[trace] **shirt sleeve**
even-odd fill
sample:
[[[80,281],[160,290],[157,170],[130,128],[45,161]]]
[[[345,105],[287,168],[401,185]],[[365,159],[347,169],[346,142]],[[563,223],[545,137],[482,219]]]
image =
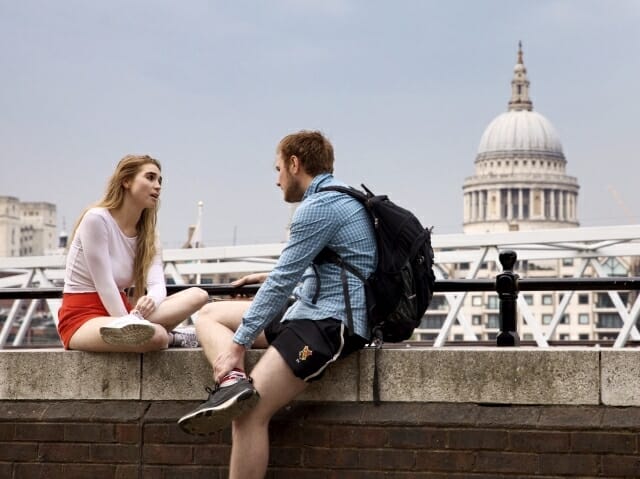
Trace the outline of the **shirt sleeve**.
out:
[[[302,204],[298,207],[291,224],[289,241],[282,252],[276,265],[265,282],[260,288],[234,336],[233,341],[246,347],[250,346],[259,334],[273,318],[283,310],[289,297],[302,277],[306,268],[310,266],[312,261],[335,234],[338,229],[339,225],[335,220],[336,216],[330,207],[317,202],[310,204]]]
[[[157,308],[166,297],[167,293],[162,260],[162,249],[160,244],[156,244],[156,254],[147,274],[147,295],[153,299],[153,300]]]
[[[89,273],[93,281],[96,290],[103,304],[109,315],[114,317],[126,315],[127,311],[123,302],[113,274],[111,258],[109,256],[109,230],[104,218],[97,214],[87,212],[79,225],[78,233]]]

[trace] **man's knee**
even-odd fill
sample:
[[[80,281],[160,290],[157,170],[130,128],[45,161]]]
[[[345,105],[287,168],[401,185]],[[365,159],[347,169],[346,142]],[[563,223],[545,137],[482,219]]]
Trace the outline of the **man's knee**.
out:
[[[215,302],[210,302],[206,304],[199,310],[198,315],[199,321],[204,320],[212,321],[218,316],[219,310],[218,306],[221,302],[217,302],[213,301]]]
[[[213,324],[218,321],[219,315],[217,309],[214,305],[218,304],[214,302],[205,304],[199,311],[197,317],[197,321],[195,322],[196,330],[199,334],[203,330],[208,329]]]
[[[201,329],[209,327],[215,323],[220,324],[230,329],[235,330],[241,321],[244,308],[240,305],[233,301],[215,301],[207,304],[202,307],[198,314],[198,319],[196,323],[196,327]]]

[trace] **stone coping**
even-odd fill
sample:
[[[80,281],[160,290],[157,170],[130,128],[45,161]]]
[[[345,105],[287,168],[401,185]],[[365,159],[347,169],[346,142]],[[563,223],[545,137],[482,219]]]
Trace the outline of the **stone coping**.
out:
[[[383,402],[459,403],[540,405],[585,405],[640,406],[640,349],[608,349],[577,347],[527,348],[468,347],[427,348],[400,345],[395,348],[379,350],[380,397]],[[121,353],[89,353],[56,349],[0,350],[0,400],[200,400],[205,398],[204,386],[211,384],[211,369],[200,349],[173,349],[147,354]],[[375,350],[366,349],[332,366],[321,381],[312,384],[299,399],[304,401],[345,402],[372,401],[372,383]],[[262,354],[261,350],[251,350],[247,354],[249,371]]]

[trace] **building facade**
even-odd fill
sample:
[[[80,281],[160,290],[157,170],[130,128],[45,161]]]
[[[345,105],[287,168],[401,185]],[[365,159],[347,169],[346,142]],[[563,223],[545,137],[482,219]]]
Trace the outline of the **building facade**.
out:
[[[33,256],[44,255],[55,250],[58,245],[56,205],[46,202],[21,202],[18,198],[10,196],[0,196],[0,256]]]

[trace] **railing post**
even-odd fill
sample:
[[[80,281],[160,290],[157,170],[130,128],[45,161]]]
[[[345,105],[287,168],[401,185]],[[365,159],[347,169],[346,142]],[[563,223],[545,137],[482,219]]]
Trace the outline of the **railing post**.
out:
[[[513,268],[517,259],[517,255],[515,251],[509,250],[499,253],[499,260],[504,271],[496,276],[496,290],[498,294],[500,305],[499,309],[500,315],[500,332],[497,337],[497,346],[518,346],[520,341],[517,331],[517,312],[518,280],[519,276],[513,272]]]

